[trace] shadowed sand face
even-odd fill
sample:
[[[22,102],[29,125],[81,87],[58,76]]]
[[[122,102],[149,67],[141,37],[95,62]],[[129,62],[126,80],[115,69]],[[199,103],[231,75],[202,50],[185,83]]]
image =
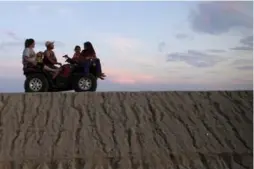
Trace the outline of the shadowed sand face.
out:
[[[193,168],[209,168],[208,166],[224,169],[239,168],[248,168],[252,166],[252,113],[253,95],[252,91],[234,92],[162,92],[110,93],[55,93],[33,94],[0,94],[0,169],[7,169],[18,168],[29,169],[45,168],[50,169],[74,168],[78,169],[89,168],[107,168],[114,169],[118,168],[125,169],[131,168],[135,169],[156,168],[165,169],[169,167],[176,168],[180,167],[188,169]]]

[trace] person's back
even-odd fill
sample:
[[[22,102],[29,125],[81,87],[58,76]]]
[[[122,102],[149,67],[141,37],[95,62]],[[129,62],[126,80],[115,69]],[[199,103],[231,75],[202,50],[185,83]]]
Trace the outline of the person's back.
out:
[[[36,61],[36,54],[34,50],[33,51],[34,44],[34,40],[32,39],[27,39],[25,43],[25,49],[23,50],[22,59],[22,63],[24,68],[29,67],[35,66],[34,65],[33,63],[37,62]]]
[[[83,59],[87,59],[96,58],[96,55],[94,51],[92,49],[92,51],[88,49],[83,49],[85,50],[82,50],[81,54],[79,55],[81,55]]]

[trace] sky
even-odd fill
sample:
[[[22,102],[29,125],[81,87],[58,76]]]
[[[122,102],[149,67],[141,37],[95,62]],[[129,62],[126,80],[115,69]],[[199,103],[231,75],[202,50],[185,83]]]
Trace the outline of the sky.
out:
[[[144,90],[149,91],[172,90],[246,90],[253,89],[253,1],[227,1],[223,2],[217,1],[210,2],[206,1],[167,1],[157,2],[129,1],[123,2],[119,1],[103,2],[89,1],[63,2],[42,2],[30,1],[24,2],[0,1],[0,14],[2,18],[0,24],[0,92],[23,92],[24,79],[21,61],[25,38],[34,38],[36,42],[35,52],[46,50],[44,44],[48,40],[55,40],[55,52],[59,61],[65,63],[61,56],[67,54],[72,57],[75,44],[81,46],[86,41],[91,41],[102,63],[103,70],[107,76],[106,80],[99,82],[98,91],[139,91]]]

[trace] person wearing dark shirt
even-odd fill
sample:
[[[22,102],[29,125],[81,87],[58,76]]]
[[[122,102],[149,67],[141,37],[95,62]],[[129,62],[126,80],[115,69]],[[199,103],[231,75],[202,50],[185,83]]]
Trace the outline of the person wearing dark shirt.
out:
[[[78,61],[81,53],[81,47],[77,45],[76,47],[75,45],[74,52],[75,52],[72,58],[72,60],[77,61]]]
[[[96,70],[98,74],[97,74],[99,78],[101,78],[103,81],[105,77],[106,77],[104,73],[102,73],[101,65],[100,60],[101,59],[97,58],[96,53],[93,46],[91,42],[88,41],[84,43],[84,50],[81,52],[79,60],[83,63],[84,67],[84,72],[87,74],[89,72],[89,68],[92,63],[95,63],[96,65]]]
[[[48,41],[45,43],[46,49],[44,52],[44,54],[43,63],[47,66],[53,69],[56,69],[57,71],[57,72],[53,77],[53,79],[58,75],[61,70],[61,68],[58,68],[54,65],[60,65],[61,67],[61,63],[57,62],[57,59],[53,50],[54,48],[54,42]]]
[[[61,65],[61,63],[57,62],[57,59],[53,50],[54,48],[54,42],[48,41],[45,43],[46,49],[44,52],[44,61],[43,59],[44,64],[48,65],[49,67],[56,68],[55,65]]]

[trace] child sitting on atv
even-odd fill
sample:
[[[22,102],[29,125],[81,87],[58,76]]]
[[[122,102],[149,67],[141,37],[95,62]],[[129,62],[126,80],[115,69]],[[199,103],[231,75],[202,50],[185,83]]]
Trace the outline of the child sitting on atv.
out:
[[[75,52],[72,58],[72,60],[77,61],[78,62],[81,52],[81,47],[77,45],[76,47],[75,45],[74,52]]]

